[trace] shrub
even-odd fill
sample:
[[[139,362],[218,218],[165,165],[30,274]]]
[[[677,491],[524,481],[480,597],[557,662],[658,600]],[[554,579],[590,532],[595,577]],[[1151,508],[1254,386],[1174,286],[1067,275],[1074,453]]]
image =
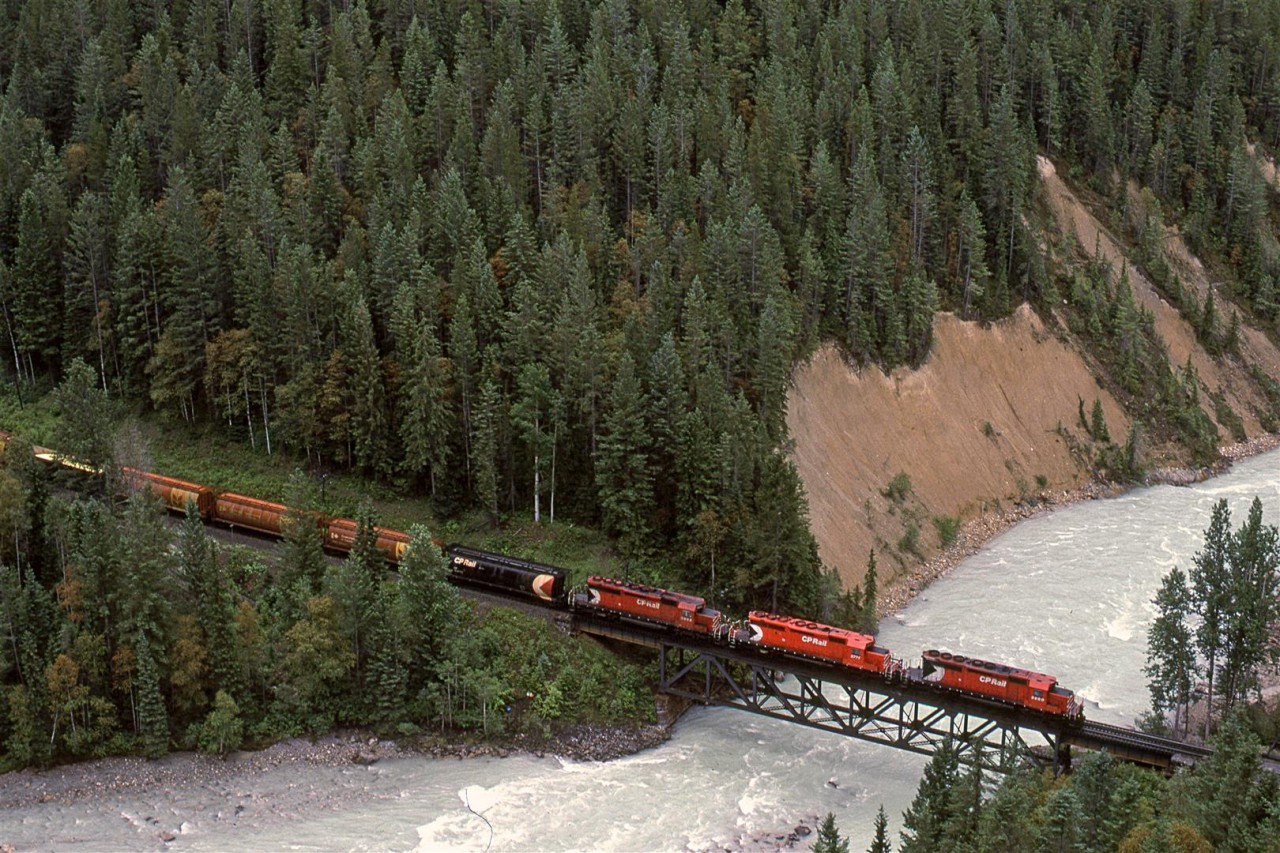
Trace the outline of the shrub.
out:
[[[898,548],[901,553],[910,553],[920,557],[919,546],[919,526],[911,521],[898,543]]]
[[[906,499],[912,489],[911,479],[906,473],[899,471],[891,480],[882,494],[895,503],[900,504]]]
[[[933,523],[939,535],[939,541],[942,548],[946,548],[952,545],[956,541],[961,525],[961,521],[958,517],[946,516],[934,516]]]

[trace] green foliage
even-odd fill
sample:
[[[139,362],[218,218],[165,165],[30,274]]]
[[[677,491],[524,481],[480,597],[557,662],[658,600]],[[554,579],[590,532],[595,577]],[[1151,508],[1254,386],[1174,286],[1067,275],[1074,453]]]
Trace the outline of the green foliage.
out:
[[[238,705],[225,691],[219,690],[215,697],[214,706],[200,727],[197,741],[200,751],[220,755],[224,755],[239,748],[243,741],[243,726]]]
[[[835,821],[834,813],[828,812],[819,827],[814,840],[809,849],[815,853],[849,853],[849,840],[841,835]]]
[[[890,481],[882,492],[883,495],[894,503],[899,505],[903,503],[912,491],[912,483],[909,475],[904,472],[898,472]]]
[[[919,526],[913,521],[909,521],[903,534],[898,541],[897,546],[899,551],[904,554],[911,554],[919,556],[919,537],[920,533]]]
[[[939,543],[941,548],[945,549],[951,546],[956,541],[963,523],[960,518],[955,516],[934,516],[932,520],[939,537]]]

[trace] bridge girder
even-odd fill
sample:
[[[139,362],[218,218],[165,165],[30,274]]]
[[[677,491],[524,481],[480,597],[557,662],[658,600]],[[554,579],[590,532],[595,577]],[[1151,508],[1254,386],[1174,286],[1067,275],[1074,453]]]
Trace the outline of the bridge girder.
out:
[[[659,644],[660,690],[706,705],[726,706],[924,755],[932,755],[950,741],[961,763],[1004,774],[1027,764],[1060,768],[1068,754],[1057,733],[1023,725],[1009,719],[1002,720],[967,709],[950,708],[902,694],[887,683],[880,685],[840,681],[788,666],[787,677],[779,679],[771,663],[729,658],[712,650]]]

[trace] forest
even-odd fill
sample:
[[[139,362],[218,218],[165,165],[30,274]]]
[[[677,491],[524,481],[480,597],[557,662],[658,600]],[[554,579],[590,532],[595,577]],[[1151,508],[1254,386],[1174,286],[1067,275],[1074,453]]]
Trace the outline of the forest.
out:
[[[1195,378],[1151,342],[1150,319],[1094,269],[1072,270],[1046,251],[1034,158],[1043,153],[1111,207],[1153,278],[1217,353],[1230,353],[1240,317],[1273,331],[1280,316],[1274,212],[1255,154],[1280,144],[1279,3],[1126,0],[644,2],[233,0],[139,4],[121,0],[0,2],[0,348],[15,405],[51,404],[59,417],[42,441],[106,471],[147,462],[131,418],[232,439],[253,453],[362,475],[380,490],[428,497],[435,516],[569,522],[602,531],[630,575],[715,594],[728,605],[764,605],[817,615],[837,605],[838,584],[819,562],[800,481],[786,453],[785,394],[795,361],[830,340],[855,364],[884,369],[926,360],[936,311],[991,322],[1021,304],[1061,306],[1153,437],[1184,445],[1196,460],[1216,455],[1217,430],[1195,403]],[[507,667],[502,636],[538,631],[513,616],[486,615],[482,631],[453,642],[468,612],[441,582],[437,556],[424,545],[394,579],[368,551],[335,568],[300,534],[276,562],[212,549],[191,523],[172,535],[143,497],[104,502],[114,489],[51,481],[16,442],[1,473],[0,732],[9,766],[115,751],[258,740],[345,723],[485,729],[500,697],[538,695],[531,725],[568,715],[641,716],[642,673],[626,668],[612,706],[594,708],[565,668],[604,669],[549,642]],[[1221,305],[1182,293],[1150,244],[1172,222],[1223,279]],[[1280,383],[1255,376],[1273,406],[1266,423],[1280,419]],[[302,478],[266,498],[311,501]],[[1126,181],[1145,187],[1146,205],[1131,206]]]

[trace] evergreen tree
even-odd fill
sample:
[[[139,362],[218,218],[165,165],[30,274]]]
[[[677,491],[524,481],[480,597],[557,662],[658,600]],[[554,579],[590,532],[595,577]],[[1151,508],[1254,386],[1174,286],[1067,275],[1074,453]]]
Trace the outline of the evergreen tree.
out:
[[[849,853],[849,841],[841,835],[836,824],[834,813],[829,812],[823,820],[818,830],[814,843],[809,847],[813,853]]]
[[[1230,554],[1231,542],[1230,511],[1224,498],[1214,505],[1209,526],[1205,531],[1204,547],[1193,556],[1193,569],[1190,573],[1191,589],[1196,611],[1201,620],[1196,630],[1197,650],[1207,663],[1208,695],[1206,701],[1210,713],[1206,714],[1205,733],[1207,737],[1213,714],[1214,683],[1220,656],[1224,649],[1224,632],[1230,600]]]
[[[144,754],[149,758],[157,758],[168,752],[169,730],[168,715],[161,692],[160,683],[157,667],[146,633],[141,632],[137,635],[134,645],[137,661],[138,733],[141,739]]]
[[[626,548],[634,553],[645,550],[652,505],[652,483],[648,460],[649,438],[646,433],[644,414],[646,398],[641,387],[630,355],[624,353],[608,399],[597,463],[596,475],[602,518],[606,529],[620,537]]]
[[[1185,574],[1176,565],[1164,579],[1154,601],[1158,613],[1148,634],[1148,654],[1144,672],[1148,675],[1153,707],[1159,711],[1173,709],[1175,713],[1175,729],[1192,695],[1193,680],[1197,673],[1193,637],[1188,622],[1192,604],[1191,592],[1187,587]]]
[[[872,844],[868,849],[868,853],[891,853],[891,846],[887,836],[887,820],[883,805],[881,805],[878,810],[875,820],[874,827],[874,835]]]
[[[900,853],[921,853],[943,849],[950,823],[956,816],[951,791],[959,779],[958,756],[952,744],[946,743],[934,753],[925,769],[915,797],[903,817],[903,828],[899,847]]]
[[[858,619],[854,624],[857,630],[874,635],[878,629],[877,597],[878,575],[875,553],[873,548],[869,553],[867,565],[862,586],[861,603],[858,612]]]
[[[1228,709],[1243,698],[1248,691],[1257,687],[1259,671],[1264,664],[1280,659],[1280,653],[1271,645],[1269,629],[1280,614],[1280,539],[1276,526],[1262,524],[1262,501],[1255,497],[1246,520],[1232,537],[1229,554],[1230,572],[1229,588],[1230,604],[1223,617],[1223,641],[1222,696]]]

